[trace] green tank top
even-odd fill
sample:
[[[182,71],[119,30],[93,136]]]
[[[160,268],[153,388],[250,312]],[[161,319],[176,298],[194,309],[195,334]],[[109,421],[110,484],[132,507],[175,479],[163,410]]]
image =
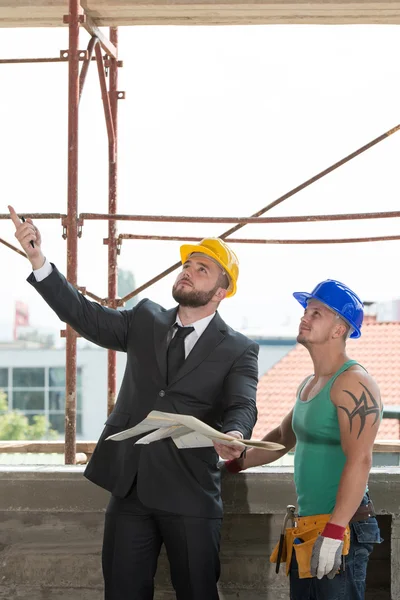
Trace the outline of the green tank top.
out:
[[[345,464],[346,458],[341,446],[337,410],[330,398],[330,394],[332,386],[337,377],[352,366],[360,364],[353,360],[349,360],[338,370],[315,397],[307,401],[300,401],[301,392],[311,378],[307,379],[299,391],[294,408],[292,422],[292,427],[297,439],[295,450],[294,467],[294,477],[298,501],[298,507],[299,515],[306,516],[321,514],[331,514],[334,508],[340,479]]]

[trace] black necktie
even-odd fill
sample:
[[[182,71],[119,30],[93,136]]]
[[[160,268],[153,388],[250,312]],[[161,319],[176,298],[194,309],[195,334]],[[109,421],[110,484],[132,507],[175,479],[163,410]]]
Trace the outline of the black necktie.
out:
[[[185,360],[185,337],[194,331],[194,327],[182,327],[175,323],[176,333],[169,344],[167,354],[167,376],[168,378],[167,383],[171,382],[175,377]]]

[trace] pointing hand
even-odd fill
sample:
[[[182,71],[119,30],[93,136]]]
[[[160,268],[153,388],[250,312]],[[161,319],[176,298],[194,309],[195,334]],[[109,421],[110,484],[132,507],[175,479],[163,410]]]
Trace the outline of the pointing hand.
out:
[[[8,206],[12,222],[13,221],[15,228],[15,237],[16,237],[31,263],[34,270],[39,268],[44,265],[45,260],[41,248],[41,236],[39,231],[33,223],[32,219],[28,219],[24,222],[21,221],[16,212],[12,206]],[[31,243],[31,242],[33,242],[33,248]]]

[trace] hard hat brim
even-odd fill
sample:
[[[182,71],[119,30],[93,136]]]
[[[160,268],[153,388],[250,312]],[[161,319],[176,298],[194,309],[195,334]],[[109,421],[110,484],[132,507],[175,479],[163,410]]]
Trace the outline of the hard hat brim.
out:
[[[332,311],[339,315],[353,330],[349,337],[354,339],[360,337],[361,333],[360,328],[356,327],[354,323],[350,323],[343,315],[333,307],[330,306],[317,297],[312,294],[304,292],[294,292],[293,295],[296,300],[305,308],[307,307],[307,303],[310,299],[314,299],[323,304]]]
[[[219,265],[223,271],[227,273],[230,283],[230,287],[226,296],[227,298],[232,296],[236,293],[237,287],[232,275],[216,254],[204,246],[185,244],[180,247],[180,253],[182,265],[186,262],[191,254],[202,254],[207,256]]]

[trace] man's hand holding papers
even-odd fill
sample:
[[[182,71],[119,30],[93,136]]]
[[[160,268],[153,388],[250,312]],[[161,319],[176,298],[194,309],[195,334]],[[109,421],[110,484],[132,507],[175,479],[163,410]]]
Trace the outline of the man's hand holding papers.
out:
[[[148,444],[165,438],[170,437],[178,448],[191,448],[213,446],[214,442],[239,449],[242,451],[246,448],[254,447],[267,450],[279,451],[283,448],[280,444],[265,441],[240,439],[232,435],[221,433],[193,416],[157,411],[151,411],[146,418],[134,427],[108,437],[107,440],[120,441],[150,432],[135,442],[137,444]]]

